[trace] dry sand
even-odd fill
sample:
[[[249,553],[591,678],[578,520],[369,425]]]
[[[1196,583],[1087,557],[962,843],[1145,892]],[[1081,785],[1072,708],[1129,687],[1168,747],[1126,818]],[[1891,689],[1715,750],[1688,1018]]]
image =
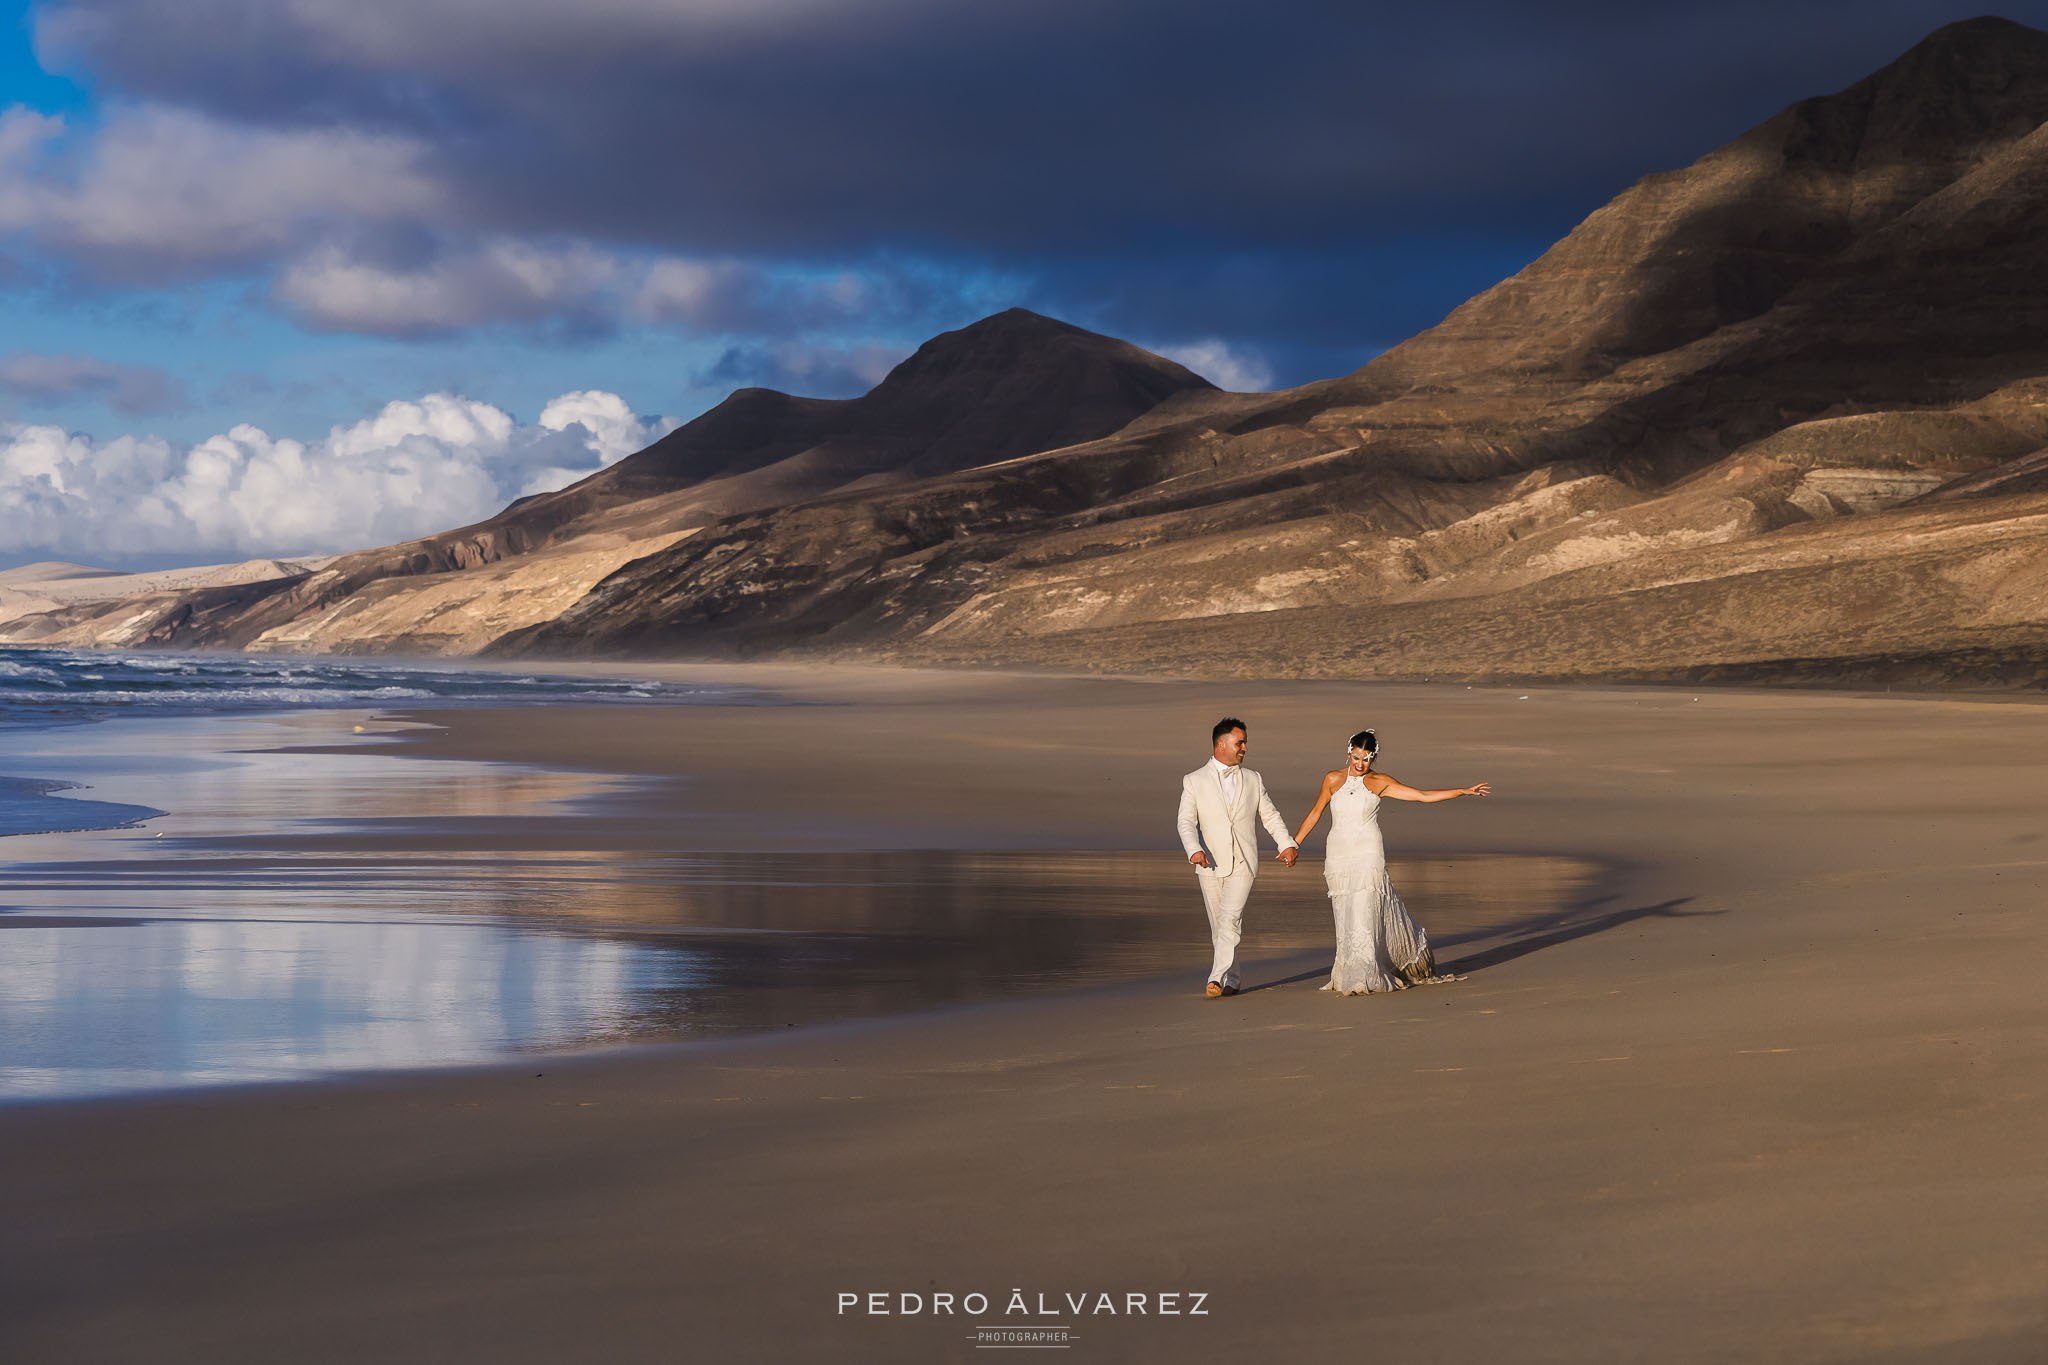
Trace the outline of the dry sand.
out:
[[[451,714],[416,750],[682,776],[619,829],[681,848],[1168,847],[1176,775],[1202,759],[1208,723],[1226,709],[1251,720],[1252,756],[1291,819],[1358,724],[1379,727],[1390,772],[1421,785],[1493,781],[1498,797],[1391,813],[1396,850],[1568,854],[1611,869],[1564,917],[1463,959],[1464,983],[1354,1000],[1315,991],[1326,953],[1295,950],[1256,961],[1243,997],[1203,1001],[1200,961],[1182,975],[1040,999],[717,1043],[496,1068],[0,1110],[0,1359],[27,1361],[909,1361],[977,1359],[972,1323],[1063,1323],[1077,1361],[2029,1361],[2044,1352],[2048,1105],[2048,927],[2042,924],[2048,711],[2030,704],[1789,694],[1472,690],[1303,683],[1172,683],[733,670],[821,704],[802,707]],[[917,1316],[839,1312],[840,1293],[925,1296]],[[991,1296],[980,1315],[933,1316],[933,1292]],[[1160,1294],[1203,1295],[1204,1316],[1160,1316]],[[1273,864],[1254,898],[1302,895]],[[1080,1293],[1089,1312],[1036,1315]]]

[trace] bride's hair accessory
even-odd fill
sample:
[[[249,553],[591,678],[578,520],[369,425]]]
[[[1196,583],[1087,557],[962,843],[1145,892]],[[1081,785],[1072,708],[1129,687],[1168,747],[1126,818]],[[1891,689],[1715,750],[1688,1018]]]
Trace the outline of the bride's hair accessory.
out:
[[[1347,743],[1346,750],[1347,755],[1354,749],[1365,749],[1369,756],[1377,757],[1378,743],[1374,730],[1367,728],[1353,735]]]

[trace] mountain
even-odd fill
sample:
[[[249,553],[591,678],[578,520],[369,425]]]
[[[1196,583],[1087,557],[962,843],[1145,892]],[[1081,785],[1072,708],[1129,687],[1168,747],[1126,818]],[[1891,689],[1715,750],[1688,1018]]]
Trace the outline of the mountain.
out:
[[[1945,27],[1883,70],[1837,94],[1803,101],[1683,170],[1650,176],[1603,207],[1532,265],[1352,375],[1273,395],[1181,394],[1105,440],[984,469],[730,518],[622,569],[561,616],[498,642],[498,653],[750,653],[802,646],[934,661],[1389,675],[1906,677],[1938,681],[2047,677],[2043,550],[2048,431],[2048,34],[1991,18]]]
[[[561,491],[524,500],[483,525],[563,536],[594,527],[591,514],[685,491],[688,498],[663,504],[669,518],[699,524],[739,511],[824,495],[862,482],[885,483],[943,474],[1105,436],[1177,393],[1213,387],[1184,368],[1138,347],[1018,308],[929,340],[864,396],[846,401],[802,398],[763,388],[744,389],[649,447]]]
[[[0,641],[348,652],[474,652],[511,629],[551,618],[617,567],[735,512],[811,499],[853,488],[886,486],[1105,436],[1174,394],[1215,390],[1187,369],[1143,349],[1020,309],[1013,309],[929,340],[864,396],[846,401],[802,398],[760,388],[744,389],[646,449],[559,491],[520,500],[486,521],[426,538],[337,558],[316,572],[196,591],[103,600],[0,625]]]

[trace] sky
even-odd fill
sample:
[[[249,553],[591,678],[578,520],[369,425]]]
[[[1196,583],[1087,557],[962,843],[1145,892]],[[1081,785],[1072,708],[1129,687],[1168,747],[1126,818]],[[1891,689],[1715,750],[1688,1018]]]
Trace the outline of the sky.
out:
[[[1927,0],[1727,0],[1721,5],[1443,0],[1435,6],[1220,0],[578,0],[0,0],[0,568],[50,558],[132,569],[361,548],[459,525],[620,458],[747,384],[833,398],[862,393],[927,337],[1016,305],[1160,350],[1228,389],[1281,388],[1350,371],[1525,264],[1642,174],[1682,166],[1798,99],[1847,86],[1974,7]],[[2048,29],[2048,0],[1999,11]]]

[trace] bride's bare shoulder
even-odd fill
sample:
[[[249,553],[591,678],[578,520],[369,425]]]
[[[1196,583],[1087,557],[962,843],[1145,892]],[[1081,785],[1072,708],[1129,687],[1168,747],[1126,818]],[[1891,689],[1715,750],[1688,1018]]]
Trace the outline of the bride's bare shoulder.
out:
[[[1323,786],[1326,791],[1341,786],[1347,774],[1345,770],[1334,770],[1326,772],[1323,782]]]

